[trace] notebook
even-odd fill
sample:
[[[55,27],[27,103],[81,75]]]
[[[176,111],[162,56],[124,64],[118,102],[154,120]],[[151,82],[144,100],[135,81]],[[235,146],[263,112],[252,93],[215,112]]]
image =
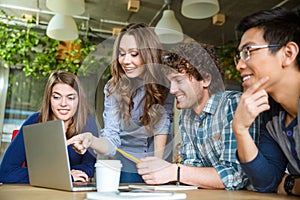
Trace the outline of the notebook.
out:
[[[79,191],[96,190],[96,186],[95,183],[83,183],[75,182],[76,184],[72,183],[68,152],[67,149],[63,120],[54,120],[51,121],[29,125],[23,127],[23,131],[25,148],[30,185],[48,188],[71,191]]]

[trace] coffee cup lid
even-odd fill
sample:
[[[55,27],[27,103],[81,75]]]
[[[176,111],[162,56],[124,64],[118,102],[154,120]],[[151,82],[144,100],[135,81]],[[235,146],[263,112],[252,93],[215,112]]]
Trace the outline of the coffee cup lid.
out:
[[[122,164],[120,160],[97,160],[96,164],[95,162],[95,167],[106,167],[121,168],[122,166]]]

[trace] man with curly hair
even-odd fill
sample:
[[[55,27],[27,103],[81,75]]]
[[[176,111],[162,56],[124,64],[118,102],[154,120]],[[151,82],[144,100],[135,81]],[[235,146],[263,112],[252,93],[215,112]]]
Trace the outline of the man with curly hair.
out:
[[[142,162],[137,164],[138,172],[147,184],[161,184],[175,181],[190,185],[197,186],[201,188],[234,190],[243,188],[249,184],[248,179],[242,170],[235,156],[237,146],[234,134],[231,126],[235,110],[238,104],[240,98],[241,92],[237,91],[225,91],[221,74],[221,69],[213,48],[207,45],[201,44],[194,42],[181,44],[166,55],[164,63],[166,66],[167,77],[170,82],[170,93],[176,97],[176,107],[182,110],[179,123],[180,130],[182,137],[182,143],[180,148],[181,162],[171,163],[155,157],[149,157],[142,159]],[[258,125],[256,121],[249,129],[252,137],[256,141],[258,138]]]

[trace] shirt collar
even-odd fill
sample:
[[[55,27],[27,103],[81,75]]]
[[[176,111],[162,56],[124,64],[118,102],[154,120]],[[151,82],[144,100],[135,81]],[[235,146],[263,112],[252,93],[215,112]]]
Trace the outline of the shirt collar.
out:
[[[209,114],[213,115],[216,111],[218,103],[222,96],[222,92],[217,92],[219,93],[214,94],[209,98],[202,111],[200,114],[200,116],[204,114],[205,115]],[[187,111],[189,110],[191,116],[194,117],[196,115],[197,115],[193,109],[187,109]]]
[[[212,95],[208,100],[204,107],[202,112],[209,114],[212,114],[213,115],[216,111],[218,103],[222,96],[222,93],[220,92],[217,93]]]

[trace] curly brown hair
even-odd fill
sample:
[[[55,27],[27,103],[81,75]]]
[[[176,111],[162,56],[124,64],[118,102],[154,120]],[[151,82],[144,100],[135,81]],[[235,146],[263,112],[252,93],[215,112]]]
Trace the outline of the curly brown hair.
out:
[[[163,105],[168,94],[167,81],[161,72],[162,60],[162,48],[157,36],[152,28],[142,22],[137,24],[130,24],[122,29],[114,44],[113,57],[111,68],[112,76],[107,85],[108,95],[112,95],[115,92],[121,97],[119,102],[124,121],[128,124],[131,114],[130,114],[133,107],[133,99],[136,94],[136,90],[144,84],[146,88],[146,92],[144,98],[145,102],[144,111],[140,119],[142,125],[146,126],[146,129],[150,129],[160,121],[162,115],[155,105]],[[135,38],[138,48],[139,54],[145,67],[145,71],[142,81],[137,78],[133,79],[128,78],[122,68],[118,60],[119,52],[119,45],[121,40],[124,35],[131,35]]]
[[[221,67],[220,62],[217,57],[214,47],[206,44],[201,44],[194,41],[192,42],[184,43],[180,44],[164,55],[163,62],[165,66],[164,71],[168,73],[175,70],[180,73],[185,72],[188,76],[193,77],[197,80],[202,80],[207,78],[211,78],[211,83],[209,87],[210,94],[213,94],[219,91],[224,91],[225,89],[223,80],[224,78],[224,74]]]

